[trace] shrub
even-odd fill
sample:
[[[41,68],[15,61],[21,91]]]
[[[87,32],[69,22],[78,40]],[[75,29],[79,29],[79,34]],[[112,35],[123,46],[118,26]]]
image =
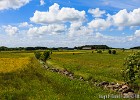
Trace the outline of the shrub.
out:
[[[127,57],[125,60],[124,64],[125,68],[123,69],[123,73],[124,81],[130,84],[132,84],[136,81],[135,80],[139,78],[140,74],[140,54],[138,53],[134,54],[133,54]]]
[[[101,50],[97,50],[97,53],[102,53],[102,51]]]
[[[36,58],[39,59],[40,59],[41,55],[42,54],[38,51],[35,51],[34,53]]]
[[[116,54],[116,50],[114,50],[113,49],[112,54]]]
[[[50,56],[50,51],[44,51],[41,56],[40,59],[41,60],[45,62],[46,62],[46,61]]]
[[[46,62],[46,61],[50,56],[50,51],[45,51],[42,53],[41,53],[37,51],[35,52],[34,53],[36,58],[45,62]]]
[[[113,52],[110,50],[108,50],[108,53],[111,54]]]

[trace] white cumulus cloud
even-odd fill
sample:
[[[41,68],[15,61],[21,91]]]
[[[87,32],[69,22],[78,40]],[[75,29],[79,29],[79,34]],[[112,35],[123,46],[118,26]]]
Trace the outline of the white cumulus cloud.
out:
[[[18,34],[19,29],[16,27],[14,27],[10,25],[6,26],[3,26],[4,30],[7,34],[11,36],[16,34],[17,32]]]
[[[74,22],[72,24],[71,22],[70,28],[68,30],[68,35],[71,37],[75,36],[79,36],[82,35],[80,36],[84,35],[88,35],[93,33],[93,30],[87,27],[88,26],[83,26],[81,22],[76,22],[78,23]]]
[[[49,7],[49,11],[43,12],[39,11],[35,11],[34,16],[30,18],[31,21],[35,23],[46,24],[53,23],[57,23],[68,22],[81,21],[85,20],[85,11],[79,11],[74,8],[72,8],[64,7],[60,9],[59,5],[56,3],[53,4],[53,5]]]
[[[110,27],[111,24],[110,21],[103,19],[98,18],[100,19],[95,19],[88,23],[89,28],[98,29],[104,30],[105,29],[109,27]]]
[[[25,5],[31,1],[29,0],[0,0],[0,10],[11,9],[17,9]]]
[[[136,9],[134,9],[134,10],[129,12],[125,9],[121,10],[117,13],[114,15],[109,16],[111,21],[113,25],[118,26],[140,26],[140,8]]]
[[[45,1],[44,0],[40,0],[40,5],[42,5],[40,6],[45,5]]]
[[[24,23],[20,23],[19,26],[20,27],[32,27],[34,25],[27,23],[29,22],[22,22]]]
[[[28,33],[29,36],[34,36],[46,34],[54,34],[63,33],[66,29],[65,25],[61,24],[62,25],[55,24],[51,24],[49,25],[38,27],[33,27],[29,29],[27,33]]]
[[[93,17],[102,17],[102,15],[106,13],[105,10],[101,10],[98,8],[94,9],[89,9],[88,12],[89,13],[93,15]]]
[[[134,34],[136,37],[140,37],[140,30],[136,30]]]

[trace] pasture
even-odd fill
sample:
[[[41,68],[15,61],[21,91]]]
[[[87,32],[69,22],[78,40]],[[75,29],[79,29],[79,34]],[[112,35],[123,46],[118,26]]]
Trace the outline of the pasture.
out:
[[[20,52],[0,52],[0,100],[76,100],[100,100],[99,95],[105,95],[118,94],[114,92],[109,90],[103,89],[79,80],[72,80],[63,75],[56,73],[51,72],[42,67],[35,57],[33,52],[22,52],[18,51]],[[84,50],[76,51],[78,50],[74,51],[54,51],[51,55],[51,59],[47,60],[47,64],[56,68],[62,69],[66,69],[74,73],[77,77],[81,76],[86,80],[94,79],[100,81],[105,81],[122,83],[123,79],[121,75],[121,70],[123,67],[123,62],[125,57],[126,57],[133,52],[129,50],[124,52],[118,50],[116,55],[108,54],[108,51],[104,50],[102,54],[96,53],[96,51],[93,52],[89,50]],[[109,99],[107,100],[111,100],[113,99]]]
[[[92,77],[93,78],[95,79],[108,81],[121,82],[123,81],[121,74],[121,71],[123,67],[124,60],[128,55],[132,53],[132,51],[127,51],[123,52],[120,50],[117,51],[117,54],[113,55],[114,54],[108,54],[108,52],[107,50],[102,53],[103,54],[97,53],[94,50],[93,54],[91,50],[86,50],[88,51],[82,50],[84,51],[74,51],[70,53],[62,52],[55,52],[51,55],[51,59],[48,62],[48,64],[50,64],[58,68],[64,69],[68,69],[68,70],[73,72],[77,75],[81,75],[82,76],[87,80]],[[74,52],[74,56],[73,54]]]

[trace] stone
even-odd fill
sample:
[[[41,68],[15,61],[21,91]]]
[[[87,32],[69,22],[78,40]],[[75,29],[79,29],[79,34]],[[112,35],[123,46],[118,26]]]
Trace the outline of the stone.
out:
[[[69,72],[68,71],[64,71],[63,74],[68,75],[69,75]]]
[[[113,85],[108,85],[104,87],[108,88],[107,89],[113,90]]]
[[[122,93],[126,93],[130,92],[134,93],[134,91],[132,89],[128,88],[129,89],[124,89],[122,92]]]
[[[115,85],[115,83],[113,82],[111,82],[110,85]]]
[[[127,89],[130,88],[126,85],[123,85],[122,88],[123,89]]]
[[[109,85],[109,82],[104,81],[98,84],[100,84],[100,86]]]
[[[69,77],[72,77],[74,75],[71,73],[70,72]]]
[[[80,76],[79,80],[84,80],[82,76]]]

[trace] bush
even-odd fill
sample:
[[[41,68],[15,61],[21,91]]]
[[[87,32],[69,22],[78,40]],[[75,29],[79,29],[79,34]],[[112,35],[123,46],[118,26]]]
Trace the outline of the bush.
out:
[[[34,52],[36,58],[45,62],[46,62],[46,61],[50,56],[50,51],[45,51],[42,53],[39,52],[39,51],[35,51],[37,52]]]
[[[127,57],[125,60],[124,64],[125,68],[123,69],[123,73],[124,81],[128,83],[133,84],[137,78],[138,79],[140,76],[140,54],[138,53],[134,54],[133,54]]]
[[[116,54],[116,50],[114,50],[113,49],[112,54]]]
[[[97,53],[102,53],[102,51],[101,50],[97,50]]]
[[[111,54],[113,52],[110,50],[108,50],[108,53]]]
[[[46,61],[50,56],[50,51],[44,51],[41,56],[40,59],[41,60],[45,62],[46,62]]]
[[[42,54],[38,51],[35,51],[34,53],[36,58],[39,59],[40,59],[41,55]]]

